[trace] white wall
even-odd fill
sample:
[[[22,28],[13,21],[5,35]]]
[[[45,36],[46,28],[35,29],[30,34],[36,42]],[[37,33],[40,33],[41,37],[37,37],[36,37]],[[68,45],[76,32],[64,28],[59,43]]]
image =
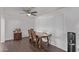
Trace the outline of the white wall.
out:
[[[0,43],[1,41],[1,15],[0,17]]]
[[[21,28],[22,33],[22,37],[27,37],[28,35],[28,31],[27,33],[29,26],[30,28],[33,27],[34,23],[33,24],[34,20],[32,19],[23,19],[25,20],[21,19],[16,19],[18,18],[14,19],[11,19],[7,18],[6,21],[6,40],[14,39],[13,38],[13,31],[17,28]],[[16,15],[16,17],[17,17],[17,16]]]
[[[76,51],[79,51],[79,8],[68,8],[67,11],[65,9],[65,13],[66,17],[65,15],[66,24],[66,28],[67,32],[69,31],[77,33],[76,34],[76,43],[77,47],[76,45]]]
[[[78,21],[79,17],[78,19],[79,15],[78,17],[79,12],[79,8],[65,8],[55,11],[55,13],[50,13],[46,15],[48,16],[44,15],[40,16],[41,17],[36,18],[36,23],[35,27],[36,25],[35,29],[39,31],[42,31],[40,30],[44,31],[48,31],[52,33],[56,33],[54,34],[56,35],[54,39],[55,39],[55,41],[53,40],[52,39],[50,43],[53,45],[55,45],[60,48],[65,50],[66,52],[67,50],[67,32],[70,32],[68,31],[72,32],[76,32],[77,36],[77,52],[79,49],[79,45],[78,47],[79,43],[78,45],[79,39],[78,41],[79,37],[78,34],[79,28],[78,24],[79,20]],[[58,14],[60,15],[55,15]]]
[[[0,42],[3,42],[1,43],[5,42],[5,19],[3,15],[4,11],[3,13],[3,8],[0,8]]]
[[[5,31],[5,36],[6,40],[12,40],[13,38],[13,31],[17,28],[21,28],[22,33],[22,37],[27,37],[28,35],[28,28],[34,27],[34,21],[35,23],[34,18],[35,17],[30,17],[25,15],[27,14],[19,14],[22,13],[17,10],[13,8],[5,8],[4,12],[3,16],[4,14],[5,22],[5,28],[6,26]]]
[[[0,20],[1,24],[0,22],[1,26],[1,34],[0,32],[1,35],[0,37],[1,41],[0,39],[1,42],[5,42],[5,19],[2,15]]]
[[[75,8],[77,7],[73,7],[69,8],[65,8],[61,10],[60,10],[64,15],[64,27],[66,35],[65,34],[66,38],[66,46],[65,44],[66,47],[66,51],[67,49],[67,32],[75,32],[76,34],[76,51],[79,51],[79,7]]]
[[[60,13],[59,14],[53,15],[54,14],[43,15],[36,18],[35,27],[36,31],[39,31],[48,32],[52,34],[51,40],[50,38],[50,44],[54,45],[62,49],[66,50],[65,43],[63,42],[66,42],[64,38],[64,14]],[[54,37],[53,35],[54,33],[55,35]]]

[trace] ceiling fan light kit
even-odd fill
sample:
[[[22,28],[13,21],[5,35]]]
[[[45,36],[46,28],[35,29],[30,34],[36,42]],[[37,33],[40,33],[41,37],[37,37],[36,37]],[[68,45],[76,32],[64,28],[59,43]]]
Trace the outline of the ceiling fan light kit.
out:
[[[31,16],[31,14],[27,14],[27,16]]]

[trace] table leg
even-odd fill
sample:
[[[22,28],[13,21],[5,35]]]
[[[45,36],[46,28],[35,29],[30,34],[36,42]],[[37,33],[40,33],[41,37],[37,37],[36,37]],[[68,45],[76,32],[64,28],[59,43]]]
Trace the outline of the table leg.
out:
[[[42,38],[39,39],[38,47],[41,48],[42,48]]]
[[[49,38],[47,36],[47,46],[49,46]]]

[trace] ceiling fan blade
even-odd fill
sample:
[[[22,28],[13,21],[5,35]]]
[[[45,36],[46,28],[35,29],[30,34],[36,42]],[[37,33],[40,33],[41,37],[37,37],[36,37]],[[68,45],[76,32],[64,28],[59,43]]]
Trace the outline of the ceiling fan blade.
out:
[[[32,13],[31,14],[31,15],[36,16],[38,16],[36,14]]]
[[[37,11],[33,11],[35,12],[30,12],[33,13],[37,13]]]

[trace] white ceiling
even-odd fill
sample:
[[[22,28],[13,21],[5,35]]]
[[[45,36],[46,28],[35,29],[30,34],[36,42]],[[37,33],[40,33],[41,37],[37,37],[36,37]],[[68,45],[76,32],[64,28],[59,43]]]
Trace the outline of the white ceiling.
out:
[[[41,15],[51,13],[55,12],[58,8],[59,10],[59,7],[38,7],[40,8],[35,8],[36,11],[38,11],[38,15]]]
[[[53,13],[58,10],[62,8],[63,7],[36,7],[32,10],[35,11],[37,11],[37,13],[38,11],[37,16],[33,16],[29,17],[25,15],[27,14],[20,14],[25,12],[21,11],[24,9],[28,9],[28,7],[0,7],[0,14],[2,14],[3,13],[6,18],[17,18],[15,17],[21,18],[25,18],[26,20],[26,16],[28,18],[34,17],[35,19],[35,17],[48,14]]]
[[[37,15],[41,15],[53,12],[62,7],[35,7],[33,10],[38,12]],[[27,7],[4,7],[3,10],[5,10],[5,11],[8,15],[9,13],[12,14],[17,14],[24,13],[22,10],[23,8],[28,9]],[[2,9],[1,7],[0,9]]]

